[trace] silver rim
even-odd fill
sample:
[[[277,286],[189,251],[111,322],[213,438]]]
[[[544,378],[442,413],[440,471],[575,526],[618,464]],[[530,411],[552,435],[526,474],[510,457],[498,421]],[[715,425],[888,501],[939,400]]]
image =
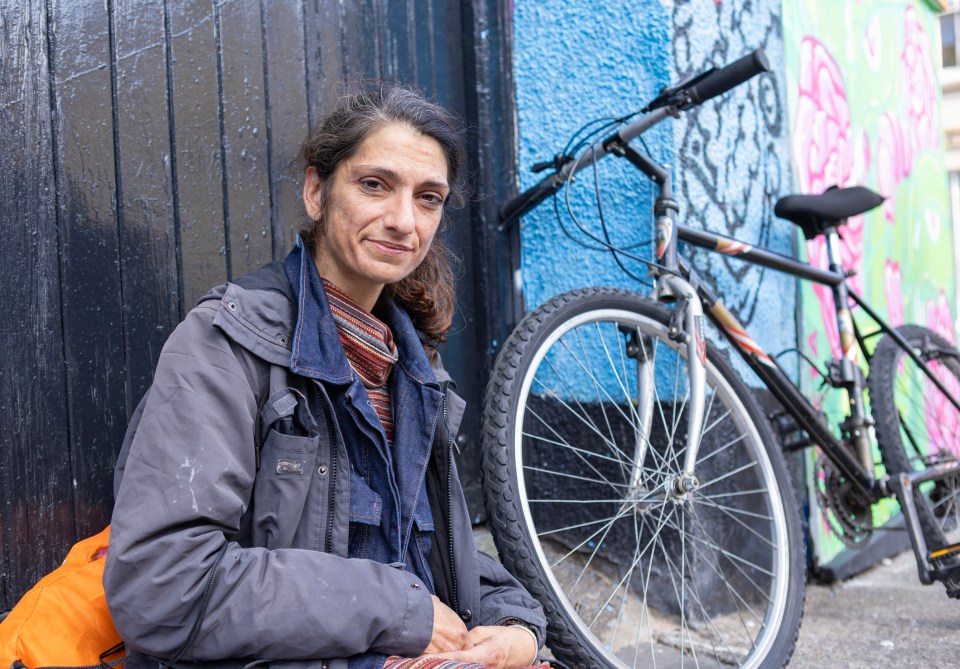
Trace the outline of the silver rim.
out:
[[[599,308],[564,322],[537,350],[520,387],[514,447],[514,468],[521,509],[539,564],[557,603],[610,666],[756,666],[767,656],[782,622],[787,598],[789,560],[784,506],[769,458],[742,402],[709,362],[703,446],[698,457],[699,488],[685,495],[675,491],[675,475],[682,463],[686,369],[683,352],[668,342],[665,325],[637,313]],[[651,413],[640,395],[639,364],[625,349],[629,331],[653,336],[643,344],[655,369]],[[633,460],[642,456],[642,468]]]

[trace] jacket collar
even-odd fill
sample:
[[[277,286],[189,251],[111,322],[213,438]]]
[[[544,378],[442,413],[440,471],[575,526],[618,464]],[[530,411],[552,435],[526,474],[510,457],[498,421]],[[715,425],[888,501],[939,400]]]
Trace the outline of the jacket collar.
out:
[[[333,383],[348,383],[352,381],[353,372],[340,344],[338,332],[318,270],[299,235],[294,247],[283,262],[283,268],[291,286],[296,307],[296,316],[289,363],[290,369],[295,373]],[[374,308],[374,312],[392,331],[399,356],[398,366],[419,384],[439,385],[424,352],[418,335],[408,315],[384,291]]]

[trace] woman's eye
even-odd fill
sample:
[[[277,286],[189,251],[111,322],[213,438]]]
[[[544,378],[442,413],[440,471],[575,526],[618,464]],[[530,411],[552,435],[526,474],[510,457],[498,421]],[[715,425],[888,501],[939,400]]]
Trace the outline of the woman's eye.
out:
[[[438,206],[443,204],[443,198],[439,195],[435,193],[425,193],[421,195],[423,201],[432,206]]]

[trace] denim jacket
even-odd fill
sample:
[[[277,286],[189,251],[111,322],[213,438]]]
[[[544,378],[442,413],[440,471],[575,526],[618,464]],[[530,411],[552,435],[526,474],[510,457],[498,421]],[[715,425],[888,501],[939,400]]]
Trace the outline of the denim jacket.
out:
[[[433,611],[429,585],[413,573],[374,560],[348,558],[351,511],[365,492],[352,490],[344,433],[331,399],[340,372],[323,363],[310,376],[295,370],[310,339],[299,325],[301,309],[280,262],[210,291],[164,345],[152,386],[134,413],[122,448],[115,479],[116,499],[104,584],[113,620],[128,648],[128,669],[155,666],[180,654],[180,665],[213,668],[270,665],[294,668],[347,669],[347,658],[363,652],[418,656],[430,641]],[[437,595],[472,627],[517,618],[531,624],[542,644],[546,625],[541,607],[494,559],[477,551],[453,456],[453,443],[465,405],[450,388],[448,374],[439,366],[408,370],[423,396],[436,397],[436,403],[410,402],[426,417],[415,424],[431,445],[424,478],[433,529],[428,561]],[[188,643],[202,609],[202,625]]]

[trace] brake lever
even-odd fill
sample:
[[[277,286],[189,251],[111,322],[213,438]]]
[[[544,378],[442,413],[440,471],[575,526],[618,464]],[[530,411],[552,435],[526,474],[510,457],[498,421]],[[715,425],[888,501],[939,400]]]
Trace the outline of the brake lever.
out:
[[[530,167],[532,173],[538,173],[547,169],[552,168],[556,171],[559,172],[564,165],[574,159],[573,155],[558,154],[550,161],[544,161],[535,163]]]
[[[671,87],[669,86],[662,88],[657,97],[640,110],[641,113],[646,113],[662,107],[671,106],[675,107],[679,110],[683,110],[692,103],[692,101],[689,89],[697,84],[717,69],[715,67],[688,78]]]

